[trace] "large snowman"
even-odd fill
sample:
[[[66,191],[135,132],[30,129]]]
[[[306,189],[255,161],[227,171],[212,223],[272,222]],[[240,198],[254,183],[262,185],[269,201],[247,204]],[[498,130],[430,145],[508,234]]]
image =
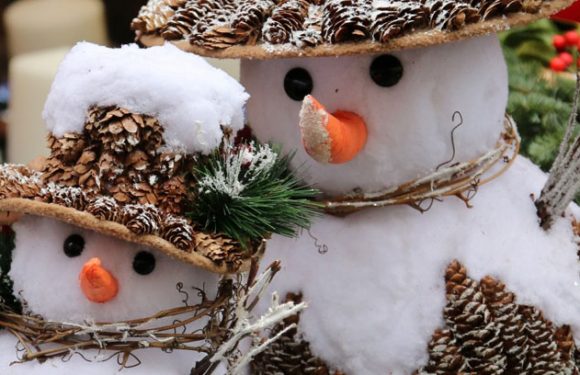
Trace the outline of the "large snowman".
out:
[[[237,82],[198,57],[186,54],[171,45],[142,51],[134,45],[115,50],[82,42],[72,50],[61,66],[47,101],[44,115],[49,131],[50,155],[38,171],[23,166],[3,165],[0,169],[0,210],[21,216],[14,225],[15,245],[9,277],[13,280],[15,293],[24,306],[23,319],[2,315],[4,330],[0,331],[0,373],[4,375],[29,374],[114,374],[121,369],[128,374],[186,374],[210,352],[205,349],[218,345],[211,341],[211,325],[220,321],[211,301],[226,296],[218,287],[225,280],[248,267],[251,248],[244,249],[234,240],[197,229],[184,213],[191,203],[193,186],[187,176],[195,161],[194,155],[207,154],[219,146],[226,128],[239,129],[243,123],[243,108],[248,95]],[[176,315],[170,312],[188,306],[189,310]],[[195,334],[208,340],[186,340]],[[179,350],[188,346],[202,350]],[[25,320],[39,328],[32,330]],[[69,328],[77,334],[64,334]],[[130,324],[125,322],[144,319]]]
[[[425,373],[529,374],[574,373],[572,336],[580,336],[580,277],[571,215],[557,219],[549,232],[541,228],[534,203],[546,180],[544,173],[524,157],[513,158],[519,141],[514,126],[505,115],[508,88],[506,67],[496,35],[489,33],[551,14],[571,1],[367,1],[363,0],[291,1],[157,1],[145,5],[133,25],[141,43],[152,45],[168,39],[187,51],[213,57],[242,58],[241,80],[251,95],[247,117],[256,137],[297,151],[295,166],[305,171],[305,178],[325,193],[327,213],[297,240],[273,237],[265,258],[282,260],[284,272],[273,284],[281,293],[308,301],[309,307],[300,317],[299,334],[260,358],[253,371],[258,374],[283,373],[411,374],[418,369]]]

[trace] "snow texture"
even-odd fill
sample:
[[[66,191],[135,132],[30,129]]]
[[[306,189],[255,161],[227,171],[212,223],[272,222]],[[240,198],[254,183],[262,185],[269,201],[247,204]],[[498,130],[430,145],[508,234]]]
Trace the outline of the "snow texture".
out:
[[[507,71],[499,44],[494,36],[438,46],[392,53],[403,63],[404,73],[400,82],[391,88],[379,87],[372,80],[368,71],[375,56],[282,59],[276,60],[242,60],[241,81],[250,94],[247,116],[256,136],[262,141],[272,141],[283,144],[287,151],[298,150],[293,165],[307,164],[311,182],[315,182],[319,188],[331,193],[343,193],[358,187],[368,190],[375,190],[416,178],[433,170],[437,165],[450,159],[452,154],[451,130],[458,123],[452,121],[453,112],[460,111],[465,123],[455,131],[456,154],[454,161],[466,161],[480,156],[494,147],[502,129],[507,95]],[[284,77],[289,70],[296,67],[306,68],[313,80],[312,95],[331,112],[342,110],[355,112],[364,119],[368,128],[368,141],[362,152],[349,163],[338,165],[316,164],[304,150],[299,130],[299,113],[303,102],[291,100],[284,92]]]
[[[116,105],[137,113],[147,114],[158,118],[165,129],[164,137],[168,147],[189,152],[209,152],[220,144],[222,136],[221,125],[237,130],[244,125],[244,106],[248,96],[241,85],[224,72],[213,67],[202,58],[179,50],[171,44],[140,50],[136,45],[126,45],[117,50],[82,42],[74,47],[61,64],[46,102],[43,115],[48,129],[58,137],[68,132],[82,132],[87,109],[94,105],[104,106]]]
[[[373,375],[387,372],[396,375],[409,375],[427,361],[427,345],[435,329],[443,327],[442,314],[445,301],[444,271],[450,260],[457,259],[466,266],[471,277],[478,279],[489,274],[503,281],[518,297],[518,303],[535,305],[557,324],[571,324],[576,337],[580,337],[580,282],[577,256],[569,219],[559,219],[548,234],[540,228],[530,193],[539,194],[546,176],[522,156],[505,175],[481,188],[473,200],[474,208],[468,209],[459,199],[449,198],[444,203],[436,203],[424,214],[406,206],[371,209],[342,218],[325,216],[297,240],[276,236],[270,241],[264,264],[280,258],[283,268],[270,287],[281,294],[302,291],[309,306],[303,313],[300,324],[315,353],[348,374]]]
[[[436,202],[424,215],[406,205],[365,210],[343,218],[324,216],[296,240],[276,236],[270,241],[264,264],[280,258],[283,268],[270,287],[281,294],[302,291],[309,308],[302,314],[301,327],[316,354],[348,374],[367,375],[386,374],[408,374],[426,363],[428,343],[434,330],[443,326],[442,314],[445,302],[444,271],[453,258],[462,262],[475,279],[489,274],[500,279],[518,295],[518,303],[535,305],[557,324],[571,324],[576,337],[580,337],[580,284],[577,251],[569,219],[560,219],[548,233],[540,228],[531,193],[538,195],[547,177],[536,167],[521,156],[506,174],[482,187],[472,201],[474,208],[468,209],[460,199],[448,198],[443,202]],[[376,190],[428,174],[452,156],[451,130],[458,123],[452,121],[453,112],[460,111],[464,121],[455,133],[456,154],[452,162],[465,161],[479,157],[494,148],[501,132],[507,97],[507,73],[500,47],[495,35],[434,47],[396,52],[404,67],[404,76],[396,86],[388,88],[376,86],[368,74],[374,56],[311,58],[242,62],[242,81],[252,96],[248,108],[248,118],[256,136],[263,141],[271,140],[298,151],[295,163],[310,171],[305,180],[330,193],[343,193],[359,187],[366,191]],[[339,165],[320,164],[311,159],[303,149],[298,125],[301,102],[292,100],[285,95],[283,84],[285,73],[295,67],[307,68],[315,84],[312,95],[331,111],[342,110],[353,111],[365,119],[370,134],[364,150],[351,162]]]

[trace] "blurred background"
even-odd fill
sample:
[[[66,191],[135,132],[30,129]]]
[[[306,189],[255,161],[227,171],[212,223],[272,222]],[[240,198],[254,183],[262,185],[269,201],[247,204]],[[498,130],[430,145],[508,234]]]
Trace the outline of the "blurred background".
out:
[[[26,163],[40,154],[46,154],[45,141],[46,134],[41,115],[44,102],[59,63],[67,52],[77,41],[84,40],[115,47],[133,41],[133,33],[128,25],[146,0],[0,0],[0,161]],[[508,109],[517,122],[522,138],[522,153],[532,159],[544,169],[549,169],[561,140],[572,105],[580,40],[577,21],[580,21],[580,0],[570,8],[550,20],[543,20],[524,28],[512,30],[500,35],[510,74],[510,95]],[[237,78],[239,74],[238,61],[210,61]]]

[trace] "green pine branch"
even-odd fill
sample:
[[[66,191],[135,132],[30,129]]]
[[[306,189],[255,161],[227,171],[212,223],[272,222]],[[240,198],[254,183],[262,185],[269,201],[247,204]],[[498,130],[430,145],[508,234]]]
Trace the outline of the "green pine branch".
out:
[[[240,146],[232,150],[216,152],[200,161],[193,172],[196,183],[196,199],[188,214],[191,219],[205,230],[224,234],[239,241],[243,244],[247,244],[251,241],[267,237],[273,233],[291,237],[296,235],[299,228],[307,228],[320,207],[313,199],[319,194],[318,190],[308,186],[289,168],[293,155],[280,156],[278,151],[267,146],[259,146],[253,144]],[[271,150],[273,159],[260,162],[244,166],[244,157],[239,153],[248,153],[249,148],[254,150],[254,157],[264,151]]]

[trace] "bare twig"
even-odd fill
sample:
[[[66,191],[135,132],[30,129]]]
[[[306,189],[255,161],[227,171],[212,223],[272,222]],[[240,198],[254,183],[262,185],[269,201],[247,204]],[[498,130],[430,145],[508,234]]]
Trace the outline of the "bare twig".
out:
[[[580,187],[580,135],[577,135],[572,142],[572,137],[577,126],[578,103],[580,98],[580,75],[577,71],[576,76],[576,87],[573,105],[568,122],[565,134],[557,156],[551,168],[549,177],[541,192],[540,196],[535,202],[538,216],[540,219],[540,225],[546,230],[550,230],[555,218],[563,215],[569,203],[573,200],[576,193]]]

